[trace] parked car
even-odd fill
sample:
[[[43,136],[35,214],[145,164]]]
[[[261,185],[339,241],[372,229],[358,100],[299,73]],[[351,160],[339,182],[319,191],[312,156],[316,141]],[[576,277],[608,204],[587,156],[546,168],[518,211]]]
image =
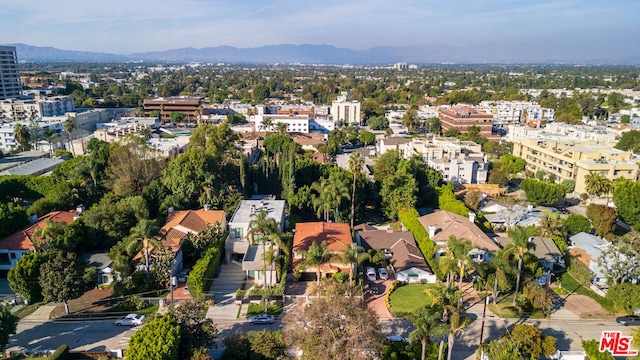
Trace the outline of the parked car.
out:
[[[393,256],[393,252],[389,249],[383,249],[384,253],[384,258],[387,259],[391,259]]]
[[[379,278],[383,280],[387,280],[388,278],[388,273],[386,268],[379,268],[378,270],[378,274]]]
[[[397,335],[386,336],[386,340],[390,342],[406,342],[406,343],[410,342],[409,338]]]
[[[367,267],[366,270],[367,279],[370,281],[375,281],[377,277],[375,268],[371,267]]]
[[[640,316],[638,315],[629,315],[627,316],[623,316],[616,319],[617,323],[624,326],[630,326],[628,325],[635,326],[640,325]]]
[[[261,315],[257,315],[249,317],[248,320],[251,324],[273,324],[275,320],[274,316],[266,314],[259,314]]]
[[[117,320],[113,323],[117,326],[136,326],[141,325],[145,317],[145,315],[132,314],[129,314]]]

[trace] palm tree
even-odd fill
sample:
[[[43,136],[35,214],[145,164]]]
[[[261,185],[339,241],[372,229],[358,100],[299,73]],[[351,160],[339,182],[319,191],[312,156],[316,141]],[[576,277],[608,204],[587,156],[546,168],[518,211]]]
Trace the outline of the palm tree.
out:
[[[307,267],[316,267],[316,273],[317,283],[320,284],[321,272],[321,266],[329,262],[332,257],[332,253],[327,248],[327,242],[323,241],[319,246],[317,242],[313,242],[310,246],[308,250],[302,250],[299,252],[303,259],[301,265]]]
[[[466,317],[461,317],[460,312],[456,310],[453,310],[449,318],[448,339],[448,351],[447,360],[451,360],[454,345],[455,341],[455,337],[464,333],[464,329],[471,323],[470,318]]]
[[[268,249],[262,254],[261,259],[263,262],[263,273],[266,274],[267,264],[269,268],[272,272],[274,270],[274,266],[278,258],[277,252],[274,248],[272,242]],[[273,283],[273,276],[269,276],[269,282],[268,287],[271,288]]]
[[[455,289],[450,282],[445,286],[440,283],[434,287],[424,291],[433,298],[432,308],[433,307],[441,309],[442,313],[441,323],[446,324],[450,322],[452,313],[457,312],[457,305],[459,302],[462,295],[461,291]],[[444,336],[440,341],[438,358],[441,360],[444,346]]]
[[[319,195],[313,197],[312,201],[314,209],[315,209],[318,217],[320,219],[324,218],[325,223],[329,221],[329,210],[333,205],[334,200],[332,194],[329,189],[331,185],[326,178],[321,178],[320,180],[313,183],[311,187],[316,191],[317,191]]]
[[[266,244],[272,237],[277,236],[279,229],[278,225],[274,219],[268,217],[268,211],[264,209],[259,209],[257,213],[251,214],[251,219],[248,226],[248,232],[247,234],[252,245],[263,244],[263,253],[266,253]],[[266,261],[263,261],[263,282],[266,286]]]
[[[344,199],[348,198],[349,196],[348,180],[344,172],[340,171],[335,171],[330,173],[328,181],[331,186],[327,189],[331,192],[331,196],[334,200],[335,209],[334,218],[337,223],[339,220],[339,207]]]
[[[73,121],[71,119],[67,118],[67,120],[65,120],[63,124],[64,128],[68,135],[69,142],[71,147],[71,149],[75,156],[75,151],[73,148],[73,144],[71,136],[72,131],[75,129],[75,125]]]
[[[612,190],[612,182],[605,176],[601,174],[593,172],[589,172],[591,173],[585,175],[585,188],[587,192],[590,196],[595,196],[599,197],[605,194],[609,194]]]
[[[353,229],[354,225],[355,207],[355,194],[356,186],[357,174],[360,173],[364,164],[364,159],[359,152],[353,152],[349,159],[349,168],[353,175],[353,180],[351,202],[351,228]]]
[[[551,237],[554,236],[564,238],[565,234],[564,226],[560,220],[556,217],[551,217],[547,216],[542,218],[539,225],[540,231],[541,236]]]
[[[287,135],[287,131],[288,125],[285,123],[276,123],[275,125],[276,133],[280,135]]]
[[[459,268],[459,290],[462,290],[462,281],[466,273],[466,268],[471,265],[471,259],[469,254],[474,248],[470,241],[466,239],[458,239],[454,236],[451,236],[448,241],[448,248],[452,258],[456,261]]]
[[[360,264],[366,260],[370,260],[370,257],[368,253],[366,253],[364,248],[354,243],[353,245],[345,244],[345,251],[342,257],[342,262],[349,265],[349,281],[350,289],[351,291],[354,271]]]
[[[426,350],[426,345],[430,342],[432,337],[442,337],[448,334],[448,326],[441,321],[441,313],[432,307],[426,306],[417,311],[417,313],[413,314],[410,318],[411,323],[415,326],[415,330],[411,332],[409,336],[412,341],[421,341],[421,360],[425,360]]]
[[[268,134],[274,124],[272,118],[268,117],[265,117],[262,121],[259,127],[260,130],[264,130]]]
[[[515,306],[520,286],[522,270],[522,266],[524,254],[534,247],[533,243],[528,241],[532,231],[526,228],[517,225],[508,232],[509,236],[513,239],[513,243],[508,244],[504,249],[507,256],[513,255],[517,256],[518,262],[518,268],[516,282],[516,286],[513,301],[513,305]]]

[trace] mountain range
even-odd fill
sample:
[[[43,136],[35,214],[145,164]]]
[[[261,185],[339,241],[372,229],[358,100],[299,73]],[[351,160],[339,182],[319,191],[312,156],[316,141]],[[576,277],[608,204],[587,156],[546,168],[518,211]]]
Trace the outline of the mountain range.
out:
[[[453,45],[380,46],[365,50],[356,50],[326,45],[316,45],[304,44],[300,45],[284,44],[247,48],[240,48],[229,46],[208,47],[197,49],[192,47],[160,51],[123,54],[67,50],[63,50],[52,47],[41,47],[18,43],[6,45],[16,46],[19,60],[36,62],[55,61],[121,62],[134,61],[157,62],[257,63],[350,64],[356,65],[369,64],[389,64],[400,62],[418,64],[441,63],[472,64],[490,63],[543,64],[561,63],[576,64],[640,64],[640,48],[633,47],[624,39],[599,43],[593,40],[575,41],[570,42],[559,39],[553,39],[545,42],[529,43],[522,42],[509,44],[491,43],[464,46]]]

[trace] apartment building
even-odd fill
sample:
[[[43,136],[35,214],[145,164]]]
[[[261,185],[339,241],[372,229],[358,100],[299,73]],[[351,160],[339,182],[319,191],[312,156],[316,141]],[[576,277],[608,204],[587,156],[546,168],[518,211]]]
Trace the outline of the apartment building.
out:
[[[486,111],[494,115],[494,124],[499,125],[504,125],[521,123],[527,121],[554,121],[554,109],[548,108],[542,108],[537,102],[523,101],[483,101],[479,103],[478,108]]]
[[[338,98],[338,99],[333,101],[331,107],[331,114],[335,122],[345,122],[349,124],[354,123],[360,124],[361,120],[360,111],[361,113],[361,105],[359,101],[349,100],[350,94],[344,91]]]
[[[513,141],[514,147],[512,155],[525,159],[527,163],[527,169],[535,172],[541,170],[556,176],[557,182],[565,180],[572,180],[576,183],[575,192],[580,193],[586,193],[585,175],[593,172],[601,174],[612,180],[621,177],[631,179],[638,179],[638,162],[634,160],[632,152],[615,149],[608,145],[599,144],[592,141],[562,140],[528,139],[523,140],[517,139]]]
[[[17,58],[16,47],[12,46],[0,46],[0,100],[15,98],[22,96],[22,84],[20,80],[20,77]]]
[[[618,142],[620,136],[620,132],[603,126],[574,125],[563,123],[548,123],[545,128],[532,128],[528,126],[509,125],[506,137],[509,142],[518,139],[535,139],[562,140],[591,141],[598,144],[607,144],[613,146]]]
[[[480,135],[487,138],[496,138],[497,136],[492,136],[493,114],[487,112],[487,111],[478,109],[471,106],[464,106],[460,105],[447,108],[442,108],[438,109],[438,117],[441,123],[443,133],[452,128],[456,128],[462,133],[467,132],[468,128],[472,126],[477,126],[480,130]]]
[[[45,97],[37,96],[33,99],[22,100],[18,99],[9,99],[0,101],[0,117],[13,120],[27,120],[33,118],[61,116],[68,112],[75,112],[73,99],[68,96],[63,96]]]

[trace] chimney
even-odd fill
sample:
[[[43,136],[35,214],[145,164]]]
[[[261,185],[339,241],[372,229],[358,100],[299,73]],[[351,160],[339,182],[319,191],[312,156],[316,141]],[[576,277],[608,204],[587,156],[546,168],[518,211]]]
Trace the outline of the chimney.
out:
[[[168,213],[170,213],[174,212],[174,207],[172,206],[171,205],[168,209]]]
[[[78,213],[79,214],[83,213],[83,212],[85,208],[83,204],[81,204],[77,206],[76,210]]]
[[[209,204],[205,204],[203,207],[204,211],[208,211],[210,210],[210,206]]]
[[[433,224],[428,226],[429,236],[430,239],[433,240],[435,236],[437,228],[437,225]]]
[[[469,212],[468,214],[469,220],[470,222],[475,223],[476,215],[476,213],[474,212]]]

